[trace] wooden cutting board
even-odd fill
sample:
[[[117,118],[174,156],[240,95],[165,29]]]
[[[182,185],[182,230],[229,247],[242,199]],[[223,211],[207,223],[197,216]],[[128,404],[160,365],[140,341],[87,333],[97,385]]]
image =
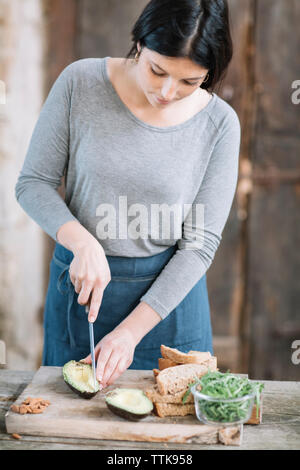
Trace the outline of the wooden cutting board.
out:
[[[105,403],[105,393],[117,387],[126,387],[143,389],[155,382],[152,370],[126,370],[118,380],[89,400],[85,400],[71,391],[63,379],[61,367],[48,367],[42,366],[35,374],[32,381],[13,404],[20,405],[26,397],[42,398],[50,401],[51,403],[42,414],[28,414],[22,415],[9,410],[5,416],[7,432],[11,434],[66,437],[134,441],[166,442],[211,444],[222,443],[228,445],[240,445],[242,441],[243,425],[227,427],[220,425],[215,426],[203,424],[193,415],[182,417],[171,417],[161,418],[153,414],[137,422],[131,422],[115,415],[108,409]]]

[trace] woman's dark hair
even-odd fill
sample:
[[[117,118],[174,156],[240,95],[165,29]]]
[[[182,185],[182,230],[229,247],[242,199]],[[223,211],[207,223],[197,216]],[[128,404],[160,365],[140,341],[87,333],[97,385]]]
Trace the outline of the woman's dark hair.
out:
[[[144,9],[135,24],[131,32],[133,45],[125,59],[133,58],[138,51],[137,43],[162,55],[170,57],[188,57],[195,63],[209,70],[209,79],[201,85],[202,88],[213,90],[218,82],[223,79],[228,66],[232,58],[233,50],[229,23],[228,0],[151,0]]]

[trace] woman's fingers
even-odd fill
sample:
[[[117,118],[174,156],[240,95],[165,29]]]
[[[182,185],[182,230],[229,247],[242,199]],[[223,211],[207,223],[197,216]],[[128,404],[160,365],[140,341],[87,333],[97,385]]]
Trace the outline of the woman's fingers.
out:
[[[96,375],[97,379],[104,385],[103,379],[104,371],[106,367],[106,365],[112,353],[113,350],[114,349],[106,344],[105,347],[101,347],[99,353],[97,360]]]
[[[118,345],[115,340],[111,339],[114,334],[116,337],[116,333],[112,332],[106,336],[95,346],[95,355],[97,363],[96,370],[96,375],[97,379],[104,387],[111,384],[129,367],[133,360],[134,348],[128,342],[128,347],[124,345],[123,340],[120,344],[120,336],[118,333],[117,337],[119,341]],[[89,354],[83,361],[91,365],[91,355]],[[126,338],[124,335],[124,340],[126,343]]]
[[[86,305],[88,302],[91,295],[91,299],[89,303],[89,315],[88,320],[93,323],[97,318],[100,307],[102,301],[104,290],[102,287],[98,286],[93,287],[93,283],[91,281],[83,280],[82,282],[76,277],[75,284],[75,290],[78,294],[78,303],[81,305]]]
[[[120,354],[115,350],[113,350],[107,362],[106,362],[104,370],[102,376],[102,381],[101,381],[104,386],[107,384],[114,372],[119,362],[120,358]]]
[[[95,287],[93,291],[92,296],[90,303],[89,313],[88,320],[93,323],[96,319],[98,315],[103,296],[103,289],[100,287]]]
[[[93,282],[84,280],[82,282],[77,278],[76,278],[74,287],[77,294],[79,295],[77,300],[80,305],[86,305],[89,301],[89,312],[88,321],[93,322],[96,320],[99,311],[103,296],[104,289],[98,286],[93,288]],[[73,282],[71,278],[72,284]]]
[[[95,359],[97,360],[99,352],[100,352],[101,346],[101,342],[99,342],[95,347]],[[89,354],[86,358],[82,359],[85,363],[92,364],[91,354]]]
[[[116,351],[112,351],[105,366],[105,371],[103,372],[99,367],[100,373],[97,367],[96,376],[99,381],[100,381],[103,386],[110,385],[128,368],[132,361],[129,361],[127,357],[125,358],[120,356]],[[85,363],[90,364],[92,363],[91,359],[91,355],[90,355],[83,359]],[[101,381],[99,377],[103,377]]]
[[[79,291],[78,302],[79,304],[84,305],[88,303],[88,301],[92,288],[92,283],[89,281],[83,280],[80,292]]]
[[[80,281],[77,277],[75,280],[74,288],[76,293],[77,293],[78,295],[81,290],[82,284],[81,279]]]
[[[128,358],[121,358],[117,364],[114,370],[114,371],[108,380],[108,381],[104,382],[108,385],[110,385],[115,382],[114,381],[120,377],[124,371],[128,368],[132,361],[130,362],[126,359]]]
[[[70,270],[69,269],[69,274],[71,282],[75,288],[75,280],[76,280],[75,276],[71,274]]]

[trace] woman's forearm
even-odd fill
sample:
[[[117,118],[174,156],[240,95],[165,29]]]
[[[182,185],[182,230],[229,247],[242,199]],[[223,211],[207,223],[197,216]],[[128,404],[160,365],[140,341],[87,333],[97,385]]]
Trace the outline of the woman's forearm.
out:
[[[67,249],[73,252],[85,245],[92,243],[96,243],[101,246],[101,245],[94,236],[77,221],[69,221],[61,226],[57,232],[57,241]]]
[[[134,337],[136,344],[138,344],[146,334],[156,326],[162,319],[156,311],[145,302],[142,301],[116,328],[120,329],[124,328],[130,331]]]

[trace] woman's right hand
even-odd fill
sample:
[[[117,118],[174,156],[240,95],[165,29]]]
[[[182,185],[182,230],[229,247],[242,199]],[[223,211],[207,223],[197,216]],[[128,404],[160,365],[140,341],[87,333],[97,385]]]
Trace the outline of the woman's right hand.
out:
[[[102,300],[104,290],[110,281],[111,279],[111,275],[109,266],[103,247],[95,240],[89,240],[88,242],[81,245],[73,250],[74,257],[70,265],[69,273],[71,281],[74,286],[76,293],[79,294],[78,299],[78,303],[85,306],[89,301],[89,312],[88,321],[93,322],[96,320]]]

